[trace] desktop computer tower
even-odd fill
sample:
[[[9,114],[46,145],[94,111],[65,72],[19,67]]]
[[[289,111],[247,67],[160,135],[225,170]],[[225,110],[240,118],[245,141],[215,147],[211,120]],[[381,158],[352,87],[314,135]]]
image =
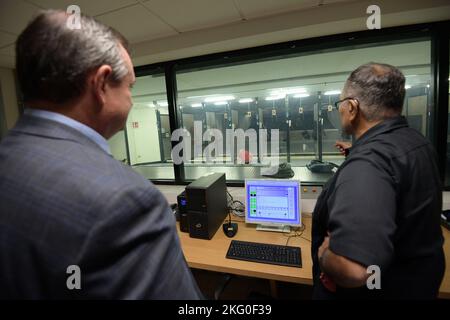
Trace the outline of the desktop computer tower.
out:
[[[179,217],[180,231],[183,232],[189,232],[188,215],[187,210],[187,206],[186,191],[183,191],[182,193],[177,196],[177,198]]]
[[[227,215],[227,204],[226,181],[224,173],[214,173],[200,178],[190,184],[185,188],[187,204],[187,212],[190,237],[204,239],[211,239],[222,224]]]

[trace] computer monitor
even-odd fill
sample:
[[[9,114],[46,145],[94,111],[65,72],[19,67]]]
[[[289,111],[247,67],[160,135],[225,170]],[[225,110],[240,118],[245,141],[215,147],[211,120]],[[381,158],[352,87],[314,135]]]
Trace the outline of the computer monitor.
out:
[[[245,179],[246,200],[245,198],[246,206],[245,221],[248,223],[258,224],[257,230],[286,232],[290,232],[290,226],[301,226],[301,201],[300,182],[295,180],[261,179]]]

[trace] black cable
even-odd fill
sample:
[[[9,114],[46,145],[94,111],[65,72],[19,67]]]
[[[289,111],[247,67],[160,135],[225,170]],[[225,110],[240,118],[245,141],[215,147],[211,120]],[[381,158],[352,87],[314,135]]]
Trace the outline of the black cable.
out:
[[[301,236],[299,237],[309,242],[312,242],[311,239],[309,239],[303,236]]]
[[[227,207],[230,212],[239,217],[242,217],[245,211],[245,207],[244,203],[238,200],[234,200],[233,196],[231,194],[228,190],[226,190],[227,194]],[[241,207],[240,209],[236,204],[240,205]]]
[[[310,242],[312,241],[302,236],[304,231],[306,230],[306,226],[302,223],[302,225],[294,230],[294,234],[293,235],[291,231],[288,235],[284,235],[286,238],[287,236],[286,247],[288,244],[290,239],[295,237],[299,237],[304,239]]]
[[[232,203],[232,206],[233,210],[239,212],[244,213],[245,211],[245,206],[242,202],[238,200],[234,200]],[[238,204],[238,206],[235,206],[235,204]]]
[[[233,197],[229,191],[228,190],[226,191],[228,196],[227,199],[227,207],[231,209],[232,209],[232,205],[234,200]],[[229,196],[229,200],[228,198]]]
[[[294,237],[296,237],[296,235],[291,235],[293,236],[287,236],[287,240],[285,246],[287,246],[290,239]]]
[[[242,205],[244,207],[245,207],[244,203],[238,200],[233,200],[233,202],[231,203],[235,204],[236,203]]]

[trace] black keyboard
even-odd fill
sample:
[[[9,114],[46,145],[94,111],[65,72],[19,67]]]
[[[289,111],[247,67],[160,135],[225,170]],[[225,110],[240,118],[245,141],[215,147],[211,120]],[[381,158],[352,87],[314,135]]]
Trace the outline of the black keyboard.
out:
[[[301,247],[296,247],[279,245],[260,243],[242,241],[232,240],[225,258],[263,263],[297,267],[302,268],[301,253]]]

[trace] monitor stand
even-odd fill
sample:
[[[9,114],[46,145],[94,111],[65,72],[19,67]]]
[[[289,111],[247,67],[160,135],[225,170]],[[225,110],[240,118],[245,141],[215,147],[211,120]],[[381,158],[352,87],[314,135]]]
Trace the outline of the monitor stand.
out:
[[[271,225],[266,225],[258,224],[256,228],[257,231],[269,231],[276,232],[289,233],[291,232],[290,227],[289,225],[281,225],[277,226]]]

